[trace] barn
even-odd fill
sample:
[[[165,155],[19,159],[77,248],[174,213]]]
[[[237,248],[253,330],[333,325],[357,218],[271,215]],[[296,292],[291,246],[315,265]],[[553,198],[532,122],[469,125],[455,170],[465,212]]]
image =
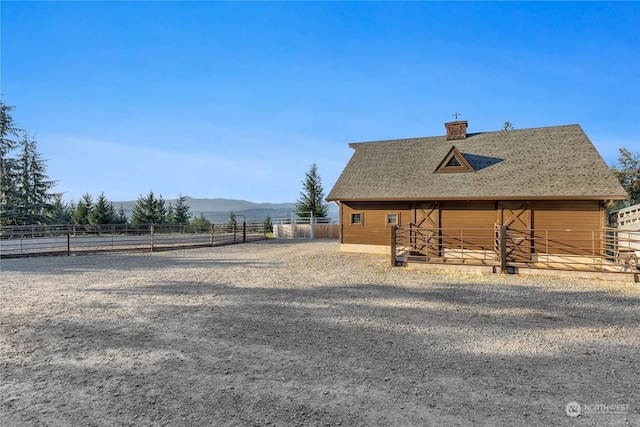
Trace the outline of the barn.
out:
[[[606,207],[614,200],[626,200],[628,196],[580,126],[570,125],[488,132],[468,133],[468,121],[445,122],[446,135],[349,144],[354,153],[326,199],[340,205],[341,250],[420,257],[429,262],[495,263],[499,261],[526,264],[561,260],[565,265],[592,261],[610,252],[606,228]]]

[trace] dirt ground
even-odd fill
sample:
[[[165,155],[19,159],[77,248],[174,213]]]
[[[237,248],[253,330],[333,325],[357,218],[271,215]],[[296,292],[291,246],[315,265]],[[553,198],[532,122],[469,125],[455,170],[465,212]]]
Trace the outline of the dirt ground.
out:
[[[387,257],[339,253],[337,241],[284,241],[270,240],[229,246],[155,253],[111,254],[2,260],[0,282],[1,301],[0,338],[0,426],[290,426],[533,425],[575,426],[640,425],[640,284],[570,279],[430,272],[389,267]]]

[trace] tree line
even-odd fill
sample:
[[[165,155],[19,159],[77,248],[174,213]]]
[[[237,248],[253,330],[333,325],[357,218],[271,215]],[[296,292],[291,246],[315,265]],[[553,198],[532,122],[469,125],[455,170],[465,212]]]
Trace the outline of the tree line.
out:
[[[211,224],[203,215],[193,218],[185,197],[180,194],[175,203],[167,205],[162,195],[156,196],[152,190],[146,195],[138,198],[129,218],[122,205],[117,210],[102,192],[97,198],[86,192],[77,202],[64,203],[62,194],[53,191],[58,181],[51,180],[46,173],[46,162],[37,150],[37,143],[34,137],[16,126],[11,113],[15,107],[6,105],[0,97],[0,225],[65,224],[87,224],[91,225],[108,224],[192,224],[198,226],[205,226]],[[323,202],[324,194],[315,162],[303,182],[304,190],[297,205],[300,212],[312,212],[317,217],[326,215],[327,205]],[[264,221],[265,229],[272,231],[272,222],[269,216]],[[228,223],[235,224],[235,213],[231,212]]]
[[[102,192],[94,202],[93,197],[87,193],[82,196],[79,202],[61,205],[58,211],[62,213],[56,218],[55,224],[101,225],[106,224],[189,224],[198,228],[206,227],[213,224],[202,214],[194,218],[187,203],[187,197],[180,194],[174,203],[167,204],[162,195],[156,196],[152,190],[145,195],[139,196],[132,210],[130,217],[128,217],[122,205],[116,211],[112,202],[109,202]],[[272,219],[268,215],[263,222],[266,232],[273,231]],[[236,214],[232,211],[226,224],[231,228],[236,224]]]
[[[139,196],[130,218],[127,217],[122,206],[117,211],[102,192],[95,200],[88,192],[77,202],[65,203],[62,198],[62,194],[53,191],[58,181],[51,180],[46,173],[46,162],[37,150],[37,142],[34,136],[17,127],[11,113],[15,107],[6,105],[0,98],[0,225],[65,224],[105,224],[180,223],[185,224],[191,221],[190,207],[186,203],[186,197],[180,195],[174,207],[171,203],[167,206],[162,196],[156,197],[152,190],[145,196]],[[206,219],[202,216],[193,220],[197,223],[206,223]]]
[[[170,202],[168,208],[162,196],[157,197],[151,190],[146,196],[140,196],[133,208],[130,219],[126,214],[121,204],[119,210],[114,209],[113,203],[107,200],[103,193],[94,201],[92,196],[87,193],[82,196],[80,200],[61,207],[62,214],[59,218],[61,223],[86,224],[96,225],[101,224],[151,224],[186,224],[191,222],[190,208],[186,203],[186,197],[180,195],[176,201],[175,207]]]

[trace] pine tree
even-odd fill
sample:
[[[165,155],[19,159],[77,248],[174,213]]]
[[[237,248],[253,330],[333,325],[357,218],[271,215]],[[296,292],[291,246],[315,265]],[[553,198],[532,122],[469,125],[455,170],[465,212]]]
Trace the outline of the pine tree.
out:
[[[229,217],[227,224],[227,227],[229,231],[232,231],[236,225],[236,215],[234,211],[231,211]]]
[[[160,224],[165,222],[166,215],[167,213],[164,200],[161,194],[159,198],[156,198],[152,190],[150,191],[147,196],[140,196],[136,202],[136,204],[133,208],[131,222],[133,224]]]
[[[314,162],[310,169],[306,174],[306,178],[303,182],[303,189],[297,202],[296,207],[298,216],[308,216],[311,212],[314,217],[325,217],[327,214],[328,206],[324,201],[324,191],[321,183],[321,179],[318,174],[316,161]]]
[[[117,212],[115,213],[114,218],[114,224],[126,224],[128,221],[123,205],[121,204]]]
[[[630,204],[640,203],[640,152],[633,153],[625,148],[620,148],[618,160],[611,168],[612,171],[618,179],[620,183],[629,195],[630,197]],[[625,203],[621,201],[616,203],[615,208],[622,208]]]
[[[175,224],[177,223],[174,210],[172,203],[169,203],[169,205],[167,209],[167,213],[165,219],[165,223],[170,224]]]
[[[77,204],[72,214],[72,222],[75,224],[89,224],[89,216],[93,208],[93,202],[92,197],[89,193],[85,193]]]
[[[6,105],[0,98],[0,225],[12,225],[16,224],[19,194],[18,189],[18,167],[16,159],[9,157],[9,155],[18,145],[18,141],[14,138],[18,138],[21,131],[15,125],[11,112],[15,107]]]
[[[11,115],[14,106],[7,106],[0,98],[0,224],[7,225],[39,224],[48,223],[55,199],[57,195],[49,191],[55,186],[56,182],[50,180],[46,173],[46,164],[38,152],[35,138],[17,128]],[[20,147],[21,151],[15,157],[10,157],[11,153]],[[16,139],[22,134],[20,141]]]
[[[108,201],[103,193],[101,193],[91,211],[89,212],[87,217],[89,224],[94,225],[109,224],[113,223],[114,217],[113,205]]]
[[[19,183],[19,170],[17,160],[13,158],[0,159],[0,225],[18,225],[18,221],[20,200]]]
[[[181,194],[176,201],[176,205],[174,213],[175,221],[177,223],[185,224],[189,223],[191,216],[190,212],[190,207],[186,204],[187,198]]]
[[[54,199],[58,195],[49,191],[56,186],[56,182],[50,180],[46,173],[45,161],[41,157],[37,150],[35,139],[24,132],[22,143],[22,152],[18,160],[18,164],[20,172],[20,177],[18,181],[19,194],[17,211],[18,215],[18,223],[25,224],[43,224],[48,222],[48,218],[47,214],[50,213]]]
[[[0,101],[0,157],[4,158],[13,149],[18,146],[18,141],[10,137],[18,138],[22,130],[16,127],[11,112],[16,107],[5,105],[1,98]]]
[[[212,223],[203,216],[205,215],[201,213],[199,217],[197,217],[192,220],[191,221],[191,225],[196,229],[203,229],[207,227]]]
[[[264,232],[267,233],[272,233],[273,231],[273,224],[270,215],[267,215],[263,222]]]
[[[68,224],[72,222],[72,213],[73,213],[72,206],[63,202],[62,195],[58,194],[55,198],[49,214],[50,224]]]

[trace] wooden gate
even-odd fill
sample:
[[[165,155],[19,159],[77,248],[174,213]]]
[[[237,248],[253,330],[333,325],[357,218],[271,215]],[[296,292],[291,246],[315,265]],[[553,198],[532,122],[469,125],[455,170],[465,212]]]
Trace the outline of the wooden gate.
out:
[[[413,206],[413,224],[415,231],[411,237],[411,242],[412,250],[420,254],[429,257],[441,257],[441,252],[440,219],[439,205],[437,201],[432,202],[416,202]]]
[[[505,201],[501,203],[499,223],[504,225],[506,236],[506,262],[521,262],[528,263],[532,261],[531,210],[528,201]]]

